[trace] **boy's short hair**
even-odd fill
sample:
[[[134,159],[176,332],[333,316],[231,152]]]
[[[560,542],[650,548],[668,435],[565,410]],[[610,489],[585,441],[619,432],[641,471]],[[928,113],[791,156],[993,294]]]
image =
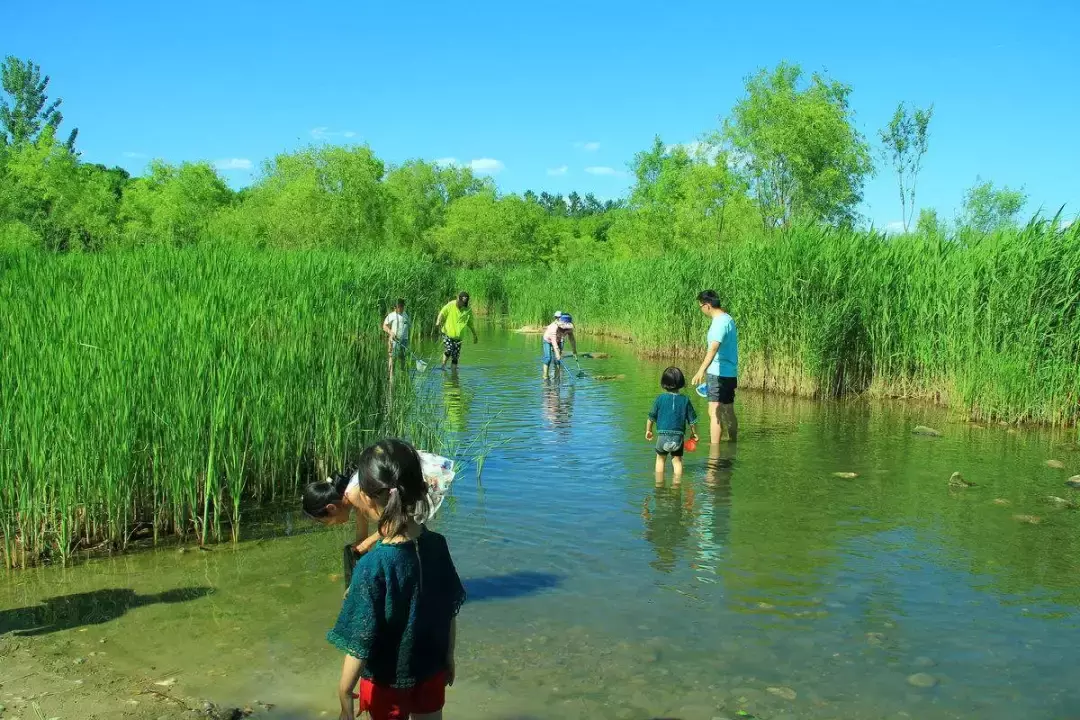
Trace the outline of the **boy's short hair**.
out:
[[[713,308],[720,308],[721,305],[719,297],[715,290],[708,289],[703,291],[698,294],[698,302],[701,304],[708,305]]]
[[[685,387],[685,376],[680,368],[672,366],[667,368],[663,373],[661,379],[661,387],[666,391],[675,392]]]
[[[396,302],[395,307],[399,307],[404,308],[405,306],[405,299],[403,298],[398,298]]]

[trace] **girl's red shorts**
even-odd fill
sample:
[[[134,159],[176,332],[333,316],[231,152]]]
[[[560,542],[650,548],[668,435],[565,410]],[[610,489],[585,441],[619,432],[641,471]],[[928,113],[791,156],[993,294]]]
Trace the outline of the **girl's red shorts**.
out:
[[[361,679],[358,695],[360,712],[368,712],[373,720],[404,720],[412,714],[424,714],[436,712],[444,708],[447,674],[442,672],[410,688],[400,689],[378,685],[367,679]]]

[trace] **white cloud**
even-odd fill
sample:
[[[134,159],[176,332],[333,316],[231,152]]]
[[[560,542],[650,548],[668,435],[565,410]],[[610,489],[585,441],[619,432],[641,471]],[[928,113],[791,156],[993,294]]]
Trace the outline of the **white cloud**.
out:
[[[217,170],[225,171],[238,170],[252,170],[253,164],[250,159],[242,158],[228,158],[215,161],[214,166]]]
[[[547,175],[552,176],[561,176],[566,175],[569,169],[567,165],[563,165],[558,167],[552,168],[547,169]]]
[[[885,225],[884,230],[886,234],[899,234],[904,232],[904,225],[902,221],[898,220],[889,222]]]
[[[619,176],[625,174],[621,171],[607,166],[592,166],[584,168],[584,171],[589,174],[603,176]]]
[[[122,154],[124,158],[135,159],[145,159],[148,157],[145,153],[128,151],[124,151]]]
[[[490,158],[473,159],[469,164],[474,173],[481,174],[496,174],[504,169],[504,164],[498,160]]]
[[[309,133],[313,140],[320,142],[326,142],[331,141],[337,138],[341,138],[350,139],[356,137],[357,133],[351,130],[339,131],[334,131],[326,126],[320,126],[310,130]]]
[[[589,152],[595,152],[599,150],[601,144],[597,141],[580,141],[573,144],[575,148]]]

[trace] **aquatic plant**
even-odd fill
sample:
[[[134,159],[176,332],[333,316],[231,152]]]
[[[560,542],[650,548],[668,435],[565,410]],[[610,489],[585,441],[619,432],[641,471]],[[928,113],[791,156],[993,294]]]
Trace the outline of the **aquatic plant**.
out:
[[[32,253],[0,259],[0,304],[5,310],[0,340],[0,530],[5,565],[26,565],[44,557],[65,558],[75,549],[98,543],[124,548],[136,528],[195,536],[201,542],[239,533],[245,506],[291,498],[301,482],[341,467],[378,433],[405,433],[405,392],[388,405],[385,341],[378,327],[393,297],[405,296],[414,317],[431,315],[452,291],[447,274],[429,261],[395,255],[363,256],[331,251],[284,252],[199,247],[180,250],[156,248],[123,253],[53,256]]]
[[[1080,420],[1080,223],[1064,228],[1056,220],[1034,221],[1024,228],[993,233],[963,232],[953,237],[931,234],[891,237],[880,233],[809,227],[721,243],[699,254],[681,253],[646,259],[584,261],[557,266],[459,271],[458,285],[469,288],[477,305],[505,316],[512,326],[541,323],[552,308],[570,309],[583,332],[601,332],[631,338],[638,349],[661,355],[698,355],[702,347],[705,324],[694,299],[698,290],[714,287],[738,323],[740,343],[740,385],[797,394],[832,397],[855,393],[927,399],[962,409],[973,418],[1069,425]]]

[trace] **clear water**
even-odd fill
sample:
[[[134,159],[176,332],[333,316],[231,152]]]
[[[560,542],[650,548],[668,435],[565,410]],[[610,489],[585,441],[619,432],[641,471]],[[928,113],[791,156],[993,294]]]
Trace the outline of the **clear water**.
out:
[[[925,407],[857,402],[821,404],[741,391],[738,401],[742,438],[710,456],[706,444],[689,456],[681,487],[657,486],[643,424],[664,364],[635,358],[625,346],[589,341],[582,344],[614,354],[609,360],[582,361],[587,374],[627,375],[624,380],[575,379],[545,384],[539,378],[539,338],[489,332],[478,346],[466,345],[458,375],[427,373],[425,391],[442,405],[460,447],[485,454],[480,483],[473,464],[460,476],[436,523],[447,536],[471,596],[460,620],[459,684],[450,692],[448,718],[734,718],[740,710],[761,718],[920,718],[1049,719],[1080,715],[1080,692],[1075,681],[1080,597],[1080,513],[1049,505],[1047,495],[1070,497],[1063,479],[1080,471],[1075,436],[967,426]],[[109,663],[147,680],[176,677],[174,691],[240,705],[258,700],[278,705],[268,716],[300,718],[335,712],[334,691],[341,658],[323,640],[340,604],[340,530],[317,530],[296,516],[278,514],[271,526],[248,530],[261,538],[204,552],[161,551],[11,574],[0,585],[0,633],[47,623],[39,640],[78,654],[107,638]],[[929,439],[909,433],[917,423],[940,428],[945,437]],[[947,478],[957,470],[977,486],[950,491]],[[937,685],[919,689],[908,682],[912,673],[930,673]],[[1048,457],[1065,461],[1066,471],[1046,467]],[[1017,514],[1040,516],[1038,525],[1014,519]],[[833,477],[837,471],[858,472],[856,480]]]

